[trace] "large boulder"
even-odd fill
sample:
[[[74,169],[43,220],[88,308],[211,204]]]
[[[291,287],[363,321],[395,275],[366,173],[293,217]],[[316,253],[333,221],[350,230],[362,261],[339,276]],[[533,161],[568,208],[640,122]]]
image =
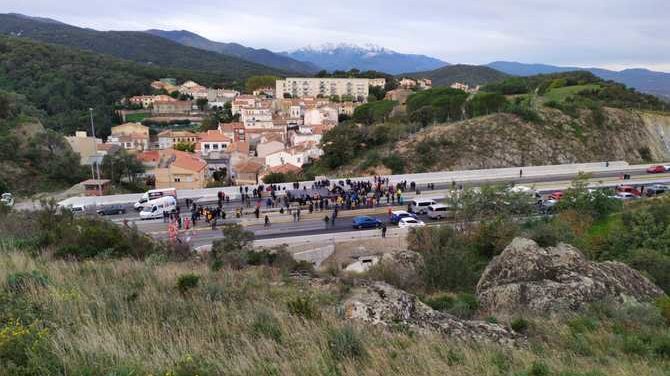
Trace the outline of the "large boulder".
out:
[[[483,314],[512,315],[522,312],[541,314],[577,311],[594,302],[605,301],[617,303],[649,301],[663,295],[663,291],[648,280],[638,272],[620,262],[605,262],[599,263],[588,261],[579,250],[569,244],[560,244],[555,247],[542,248],[534,241],[522,238],[515,238],[502,253],[491,261],[480,278],[477,288],[477,294]]]
[[[418,300],[416,296],[395,288],[385,282],[363,282],[352,290],[351,295],[344,301],[344,314],[346,318],[384,326],[393,326],[402,325],[418,331],[438,332],[454,339],[470,341],[482,341],[509,345],[518,344],[524,341],[523,337],[501,326],[481,321],[471,321],[461,320],[451,315],[435,310]]]

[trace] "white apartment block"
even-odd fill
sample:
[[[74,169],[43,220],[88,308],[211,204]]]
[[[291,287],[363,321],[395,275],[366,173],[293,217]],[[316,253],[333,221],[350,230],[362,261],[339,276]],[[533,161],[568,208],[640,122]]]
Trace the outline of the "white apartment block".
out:
[[[358,78],[294,78],[290,77],[285,80],[276,80],[276,95],[280,98],[289,93],[293,98],[312,97],[349,96],[362,101],[366,101],[369,94],[369,90],[370,80]]]
[[[245,128],[255,128],[270,129],[274,127],[273,120],[273,112],[271,108],[267,107],[254,107],[252,108],[241,108],[241,114],[240,121],[243,123]]]
[[[385,87],[386,83],[386,79],[384,78],[375,78],[369,80],[369,86],[378,87]]]

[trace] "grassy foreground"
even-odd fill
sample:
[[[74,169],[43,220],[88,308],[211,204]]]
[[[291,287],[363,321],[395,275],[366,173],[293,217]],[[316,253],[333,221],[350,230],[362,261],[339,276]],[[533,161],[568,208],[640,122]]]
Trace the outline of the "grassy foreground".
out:
[[[612,311],[603,306],[586,315],[562,322],[537,319],[516,324],[518,329],[529,332],[529,348],[506,348],[490,345],[461,343],[436,335],[413,333],[405,329],[384,329],[343,321],[338,311],[339,302],[348,290],[348,283],[340,282],[327,288],[311,288],[306,281],[289,278],[277,268],[253,267],[242,271],[224,270],[213,272],[204,264],[197,262],[172,263],[151,257],[144,261],[121,260],[63,261],[42,256],[33,258],[8,246],[0,254],[0,375],[362,375],[667,375],[670,368],[670,335],[667,324],[654,307],[640,307]]]

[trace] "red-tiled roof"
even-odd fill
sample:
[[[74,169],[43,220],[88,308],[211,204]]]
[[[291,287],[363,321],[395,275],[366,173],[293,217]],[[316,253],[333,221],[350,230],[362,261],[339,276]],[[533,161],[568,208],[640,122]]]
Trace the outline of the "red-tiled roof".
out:
[[[289,163],[273,167],[269,169],[269,172],[274,173],[282,173],[284,174],[289,173],[297,173],[301,171],[301,168],[296,166]]]
[[[247,161],[238,164],[235,166],[235,170],[239,173],[257,173],[262,169],[263,165],[260,164],[252,161]]]

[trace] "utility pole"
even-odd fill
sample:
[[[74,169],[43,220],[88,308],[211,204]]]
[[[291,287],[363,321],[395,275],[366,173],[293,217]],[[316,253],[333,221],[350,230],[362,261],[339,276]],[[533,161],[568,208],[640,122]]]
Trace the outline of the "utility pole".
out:
[[[93,108],[89,108],[90,122],[92,136],[94,140],[94,145],[95,143],[95,129],[93,119]],[[100,176],[99,165],[97,161],[97,159],[95,162],[98,175],[98,195],[100,196],[102,195],[102,191],[100,181]]]

